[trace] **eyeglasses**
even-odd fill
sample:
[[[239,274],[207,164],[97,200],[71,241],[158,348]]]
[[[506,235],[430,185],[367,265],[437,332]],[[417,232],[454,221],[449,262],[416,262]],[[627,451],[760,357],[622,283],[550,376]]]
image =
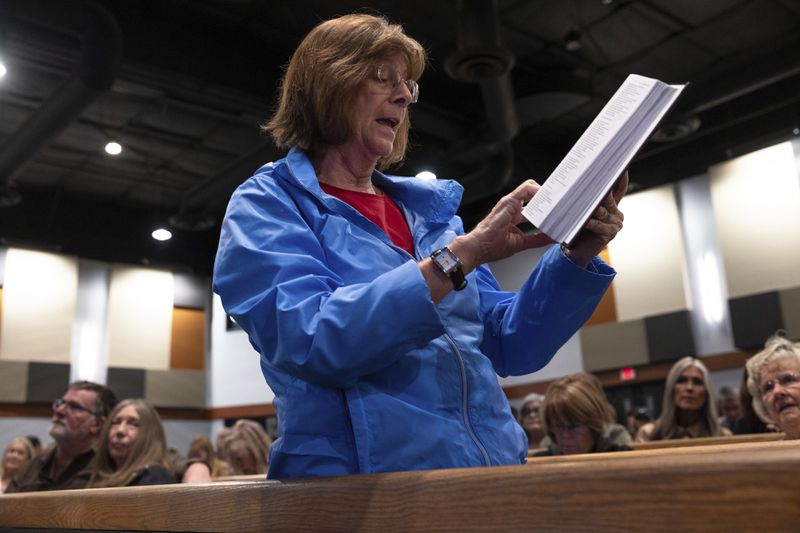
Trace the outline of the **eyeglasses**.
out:
[[[401,83],[407,88],[411,96],[410,103],[417,103],[419,96],[419,86],[416,81],[408,79],[403,79],[395,69],[390,66],[382,64],[377,67],[376,78],[382,85],[390,87],[392,90],[396,90]]]
[[[785,373],[778,376],[776,380],[768,380],[763,383],[760,388],[760,392],[763,399],[774,392],[775,386],[776,384],[780,384],[782,388],[787,388],[800,382],[800,374],[794,373]]]
[[[66,400],[62,398],[53,399],[52,406],[53,411],[56,411],[61,405],[65,405],[71,411],[83,411],[91,414],[98,417],[98,414],[91,410],[84,407],[78,403],[72,400]]]
[[[540,412],[540,407],[536,407],[530,408],[526,407],[521,410],[521,414],[522,418],[523,418],[530,415],[530,414],[534,414],[538,415]]]

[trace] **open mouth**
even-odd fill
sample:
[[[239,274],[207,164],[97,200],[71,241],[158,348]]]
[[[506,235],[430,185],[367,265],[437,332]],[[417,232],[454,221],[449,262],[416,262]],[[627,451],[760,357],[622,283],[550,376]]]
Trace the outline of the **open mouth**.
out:
[[[388,118],[383,118],[377,119],[377,122],[390,128],[394,130],[396,129],[400,122],[399,120],[392,118],[390,118],[386,117]]]
[[[778,405],[777,408],[777,412],[781,413],[782,412],[786,410],[797,406],[793,403],[783,403],[785,404]]]

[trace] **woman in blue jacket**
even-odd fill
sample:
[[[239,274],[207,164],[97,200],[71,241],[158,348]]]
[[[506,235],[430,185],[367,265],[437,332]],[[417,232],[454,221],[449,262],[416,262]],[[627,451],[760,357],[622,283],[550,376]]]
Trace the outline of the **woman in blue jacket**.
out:
[[[485,263],[506,258],[523,250],[552,243],[544,234],[520,232],[521,210],[540,188],[532,179],[502,198],[478,227],[466,234],[456,213],[463,189],[457,182],[392,176],[381,172],[405,156],[409,126],[408,107],[417,100],[426,57],[422,46],[384,18],[359,13],[324,22],[313,29],[296,50],[286,71],[276,112],[264,127],[279,147],[290,148],[286,158],[263,166],[233,194],[227,210],[215,265],[214,286],[226,309],[244,329],[260,355],[263,374],[275,395],[280,437],[271,448],[269,477],[278,478],[523,463],[527,452],[526,436],[512,416],[496,375],[526,374],[543,367],[590,315],[615,273],[595,256],[621,229],[623,216],[616,206],[628,185],[625,174],[570,249],[551,247],[518,293],[502,292]]]

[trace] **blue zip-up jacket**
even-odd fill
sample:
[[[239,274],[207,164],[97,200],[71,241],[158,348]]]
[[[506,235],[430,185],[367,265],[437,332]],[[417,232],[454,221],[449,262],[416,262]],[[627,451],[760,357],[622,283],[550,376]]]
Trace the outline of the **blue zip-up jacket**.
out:
[[[251,344],[260,354],[263,373],[274,394],[280,436],[271,448],[269,478],[280,478],[524,463],[527,450],[526,436],[512,416],[496,375],[527,374],[543,367],[589,316],[614,276],[614,271],[597,258],[586,270],[575,265],[555,246],[548,251],[518,293],[502,291],[486,265],[469,273],[466,290],[450,293],[435,306],[417,263],[464,232],[456,212],[463,189],[455,181],[395,177],[375,171],[372,180],[399,205],[412,232],[416,258],[392,243],[384,232],[346,203],[322,192],[310,161],[301,149],[292,149],[286,158],[264,166],[234,192],[227,209],[215,264],[214,287],[227,311],[248,334]]]

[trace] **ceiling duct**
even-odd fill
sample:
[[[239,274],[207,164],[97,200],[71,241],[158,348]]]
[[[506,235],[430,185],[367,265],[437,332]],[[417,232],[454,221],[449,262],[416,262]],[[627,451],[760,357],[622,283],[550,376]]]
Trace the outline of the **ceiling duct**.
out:
[[[473,161],[476,153],[484,154],[486,158],[483,167],[464,178],[465,202],[473,202],[497,193],[506,187],[511,179],[513,167],[513,154],[510,143],[520,131],[514,103],[514,93],[509,73],[515,64],[514,55],[502,46],[499,34],[500,27],[497,0],[460,0],[457,7],[458,31],[458,48],[445,60],[445,69],[448,75],[458,81],[479,84],[486,113],[487,133],[474,145],[458,150],[453,155],[454,159]],[[466,157],[459,158],[459,152]]]
[[[0,15],[7,20],[12,20],[76,37],[82,41],[81,59],[73,73],[9,139],[0,152],[0,208],[19,204],[21,196],[13,181],[28,161],[33,158],[44,145],[63,131],[86,107],[111,86],[119,68],[122,56],[122,34],[116,20],[103,8],[92,2],[66,2],[59,0],[3,0],[0,4]]]

